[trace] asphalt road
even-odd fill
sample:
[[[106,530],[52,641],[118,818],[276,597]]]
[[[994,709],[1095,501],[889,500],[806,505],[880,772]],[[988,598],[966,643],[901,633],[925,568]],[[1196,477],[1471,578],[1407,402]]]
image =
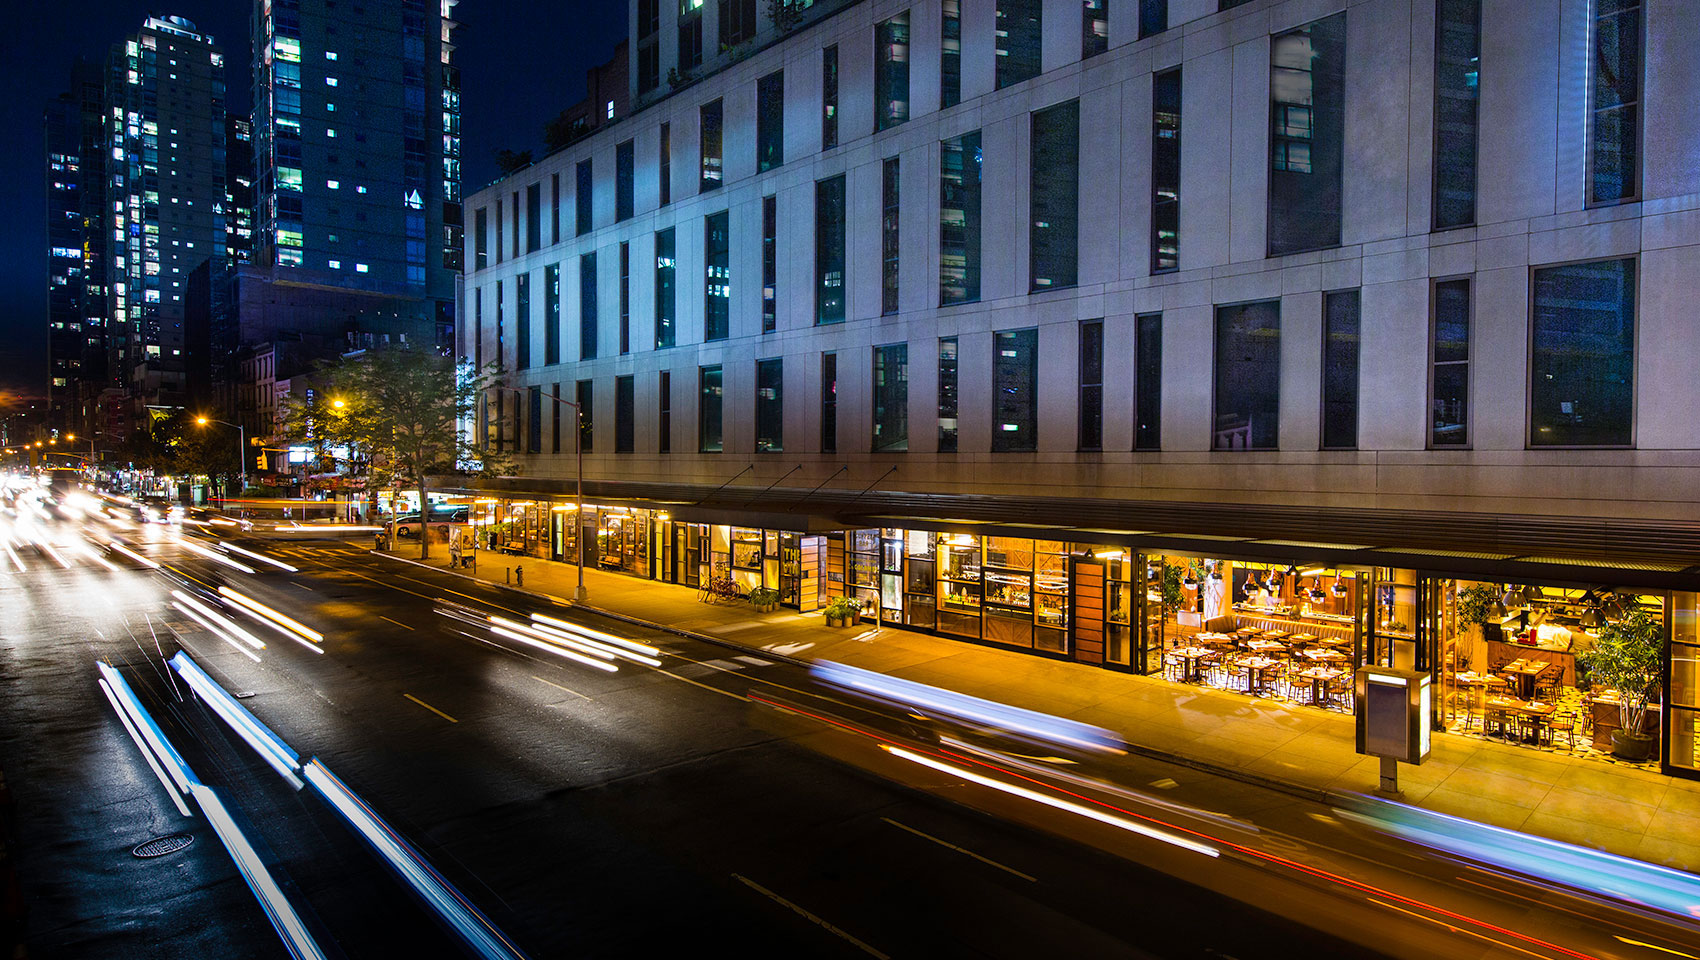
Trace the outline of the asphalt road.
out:
[[[123,672],[202,779],[223,791],[322,939],[346,956],[460,956],[457,945],[313,796],[292,790],[175,680],[162,661],[182,648],[304,756],[317,756],[363,797],[531,956],[644,956],[666,951],[754,956],[1362,957],[1378,928],[1400,937],[1404,955],[1519,955],[1418,922],[1342,899],[1243,864],[1211,863],[1144,837],[1095,838],[949,777],[907,774],[867,745],[755,705],[747,696],[806,696],[798,669],[692,640],[619,626],[617,632],[661,648],[661,668],[630,664],[606,674],[493,635],[481,618],[549,609],[464,579],[371,557],[361,544],[239,542],[302,568],[294,573],[237,574],[183,548],[172,529],[154,526],[119,533],[167,569],[59,567],[38,551],[20,551],[28,570],[0,573],[0,758],[18,802],[19,875],[30,910],[31,956],[284,956],[268,924],[203,822],[180,817],[96,689],[94,660],[105,659]],[[271,633],[257,663],[168,607],[169,591],[224,583],[323,632],[322,656]],[[1183,777],[1213,798],[1307,822],[1317,813],[1291,801]],[[188,850],[146,862],[129,855],[134,843],[175,831],[196,835]]]

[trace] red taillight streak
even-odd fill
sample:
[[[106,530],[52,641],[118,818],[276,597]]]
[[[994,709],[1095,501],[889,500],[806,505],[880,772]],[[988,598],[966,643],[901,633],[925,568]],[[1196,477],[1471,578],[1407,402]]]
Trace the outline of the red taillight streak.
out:
[[[979,766],[1121,814],[1230,848],[1247,856],[1276,864],[1365,893],[1386,897],[1407,905],[1425,909],[1460,922],[1477,926],[1580,960],[1600,960],[1595,957],[1525,934],[1303,864],[1195,830],[1167,822],[994,765],[973,757],[947,751],[922,748],[933,755]],[[807,716],[843,730],[906,749],[915,749],[914,745],[902,743],[842,721],[793,706],[779,703],[751,694],[745,694],[751,700],[779,709]]]

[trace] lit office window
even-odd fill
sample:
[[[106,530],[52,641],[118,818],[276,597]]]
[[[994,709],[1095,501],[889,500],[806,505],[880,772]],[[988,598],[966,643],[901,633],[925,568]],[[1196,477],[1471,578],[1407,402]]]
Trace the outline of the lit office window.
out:
[[[781,358],[757,360],[756,369],[756,452],[781,452],[783,448],[783,364]]]
[[[672,347],[676,342],[676,291],[675,228],[670,227],[654,234],[655,256],[654,300],[655,304],[655,345],[657,349]]]
[[[592,359],[598,355],[597,275],[597,254],[593,251],[580,256],[580,360]]]
[[[784,71],[776,71],[759,79],[757,85],[757,134],[756,139],[757,171],[762,172],[781,166],[784,162]]]
[[[1592,26],[1591,88],[1590,93],[1591,120],[1588,145],[1589,203],[1611,203],[1636,199],[1639,195],[1642,76],[1642,4],[1636,0],[1591,0]]]
[[[823,150],[835,147],[838,143],[838,47],[834,45],[822,49],[822,91],[821,142]]]
[[[882,314],[889,315],[899,311],[900,252],[900,167],[898,158],[894,157],[882,161],[882,214],[881,223],[882,267]]]
[[[720,365],[699,367],[699,452],[721,452],[723,448],[722,417],[723,397],[722,369]]]
[[[900,452],[908,449],[907,344],[893,344],[873,347],[873,390],[872,449],[876,452]]]
[[[995,88],[1000,89],[1036,77],[1042,70],[1042,12],[1043,0],[996,0],[996,49]]]
[[[1480,0],[1438,0],[1437,9],[1435,62],[1434,153],[1435,168],[1433,225],[1437,230],[1473,224],[1475,217],[1477,166],[1480,34]]]
[[[704,238],[705,264],[704,287],[704,341],[724,340],[729,337],[730,300],[729,241],[729,215],[726,210],[705,217]]]
[[[1035,291],[1074,286],[1078,280],[1079,138],[1079,105],[1076,99],[1031,114],[1030,221],[1030,290]]]
[[[1151,269],[1152,274],[1178,270],[1179,186],[1180,182],[1182,73],[1180,67],[1155,75],[1153,82]]]
[[[940,304],[947,305],[978,301],[980,294],[981,210],[982,157],[980,131],[974,131],[941,143],[940,255]]]
[[[1275,256],[1340,245],[1344,114],[1344,75],[1346,16],[1343,12],[1271,38],[1271,168],[1268,199],[1268,256]]]
[[[1081,322],[1079,331],[1078,448],[1083,451],[1099,451],[1103,445],[1103,320],[1089,320]]]
[[[706,192],[720,188],[722,181],[722,101],[718,99],[701,106],[699,112],[699,137],[700,175],[699,192]]]
[[[1134,449],[1138,451],[1153,451],[1161,449],[1162,371],[1162,313],[1138,315],[1135,319],[1135,426]]]
[[[940,86],[941,110],[959,104],[961,97],[961,27],[960,0],[941,0],[942,21],[941,29]]]
[[[1324,294],[1323,412],[1322,447],[1332,449],[1354,449],[1357,445],[1360,333],[1359,290],[1345,290]]]
[[[958,338],[953,336],[939,339],[937,383],[938,435],[938,453],[955,453],[958,448],[959,405],[958,396]]]
[[[815,248],[817,325],[843,322],[845,318],[844,274],[845,266],[845,176],[839,176],[816,182]]]
[[[1636,261],[1626,259],[1541,268],[1534,270],[1530,414],[1530,446],[1628,446],[1634,442],[1634,396]]]
[[[616,222],[624,221],[634,215],[635,197],[635,164],[634,141],[628,140],[616,145]]]
[[[1037,328],[999,332],[994,335],[993,376],[993,423],[992,452],[1028,452],[1036,449]]]
[[[876,25],[875,43],[875,131],[883,131],[906,121],[909,116],[909,15],[906,11]]]
[[[1083,0],[1083,16],[1082,59],[1088,58],[1106,52],[1109,48],[1109,17],[1108,0]]]
[[[1433,286],[1433,312],[1431,346],[1431,432],[1429,441],[1430,447],[1469,446],[1469,431],[1471,291],[1470,279],[1436,281]]]
[[[1280,304],[1276,301],[1217,307],[1214,381],[1215,421],[1212,450],[1270,450],[1278,448],[1280,348]]]
[[[775,332],[777,325],[777,223],[776,196],[769,195],[762,198],[762,330],[763,334]]]
[[[545,365],[553,365],[561,362],[560,351],[561,341],[560,318],[560,264],[549,264],[544,269],[544,278],[546,311],[545,322]]]
[[[615,414],[616,418],[615,453],[630,453],[634,451],[635,413],[635,380],[633,375],[616,376],[615,383]]]
[[[583,236],[593,229],[592,161],[588,158],[576,164],[576,184],[575,188],[576,220],[575,236]]]

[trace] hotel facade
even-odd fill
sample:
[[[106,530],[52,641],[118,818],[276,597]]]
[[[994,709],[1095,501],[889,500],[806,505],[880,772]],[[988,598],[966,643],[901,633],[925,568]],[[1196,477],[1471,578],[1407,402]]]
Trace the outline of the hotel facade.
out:
[[[700,587],[718,579],[772,588],[803,612],[845,595],[886,624],[1116,669],[1257,689],[1232,659],[1176,657],[1222,635],[1278,634],[1288,694],[1307,703],[1349,705],[1350,685],[1328,670],[1392,662],[1435,676],[1437,726],[1489,729],[1507,664],[1537,663],[1517,716],[1567,704],[1604,754],[1616,723],[1581,654],[1618,626],[1655,622],[1663,667],[1647,731],[1658,733],[1653,763],[1670,775],[1698,775],[1700,557],[1700,327],[1691,316],[1700,263],[1700,113],[1687,38],[1700,34],[1700,6],[1678,0],[871,0],[793,5],[778,24],[752,0],[633,0],[630,115],[469,197],[457,354],[502,372],[470,429],[521,464],[517,475],[468,486],[496,547]],[[586,508],[574,523],[575,439],[583,444]]]

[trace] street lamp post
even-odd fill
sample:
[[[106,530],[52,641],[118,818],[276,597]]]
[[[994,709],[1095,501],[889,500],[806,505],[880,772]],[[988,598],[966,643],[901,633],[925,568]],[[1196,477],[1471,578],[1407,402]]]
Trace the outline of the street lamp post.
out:
[[[577,584],[574,596],[575,602],[584,603],[589,597],[584,581],[584,534],[582,436],[582,408],[578,402],[566,400],[552,395],[542,394],[559,405],[571,407],[574,411],[575,421],[574,438],[575,460],[575,559],[577,567]],[[495,387],[494,389],[513,392],[524,396],[526,391],[512,387]]]
[[[240,424],[202,416],[196,418],[196,423],[203,426],[212,423],[233,427],[239,431],[239,465],[242,489],[247,487],[247,469],[246,464],[247,448],[245,436],[245,428]]]

